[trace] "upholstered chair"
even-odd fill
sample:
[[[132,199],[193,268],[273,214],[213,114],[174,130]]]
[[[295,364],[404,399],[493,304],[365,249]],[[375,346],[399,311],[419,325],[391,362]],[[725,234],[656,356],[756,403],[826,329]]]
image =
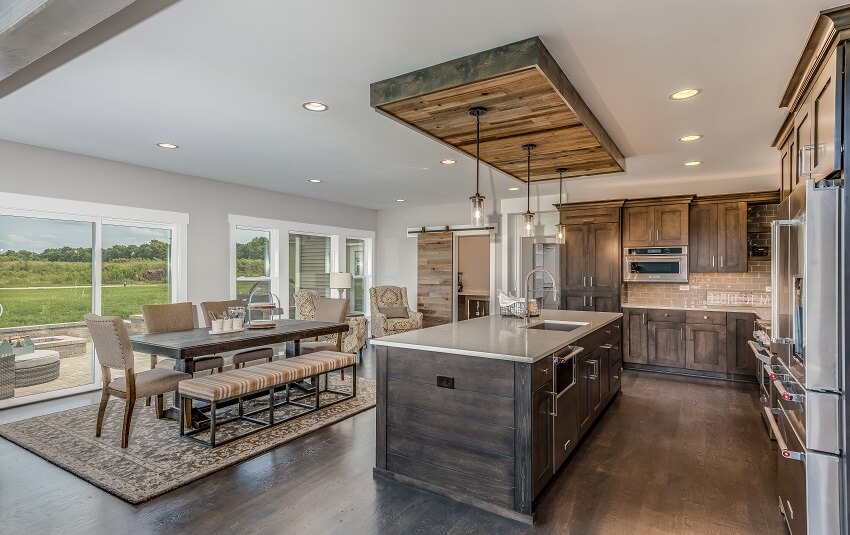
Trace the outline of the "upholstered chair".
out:
[[[155,396],[157,418],[163,417],[164,393],[176,391],[179,381],[192,378],[189,374],[163,368],[155,368],[138,373],[134,372],[134,355],[124,321],[119,317],[105,317],[94,314],[86,314],[84,319],[88,327],[102,372],[102,395],[97,416],[96,437],[100,437],[105,412],[111,395],[125,400],[125,405],[121,441],[122,449],[128,446],[132,415],[136,399]],[[123,376],[112,379],[110,372],[114,369],[123,371]]]
[[[234,368],[238,369],[245,366],[247,362],[262,360],[269,362],[273,361],[274,352],[271,347],[253,349],[237,353],[233,355],[232,360]],[[238,300],[232,300],[209,302],[203,302],[200,304],[201,310],[206,326],[210,326],[210,316],[211,314],[217,317],[222,317],[230,307],[245,307],[244,301]]]
[[[359,355],[362,349],[366,345],[367,331],[367,319],[363,316],[346,317],[341,321],[349,323],[349,331],[343,334],[341,352],[354,353]],[[294,293],[296,319],[322,321],[317,319],[317,311],[321,300],[326,298],[321,297],[316,290],[301,289]],[[321,337],[312,339],[308,342],[302,342],[302,354],[304,351],[305,344],[314,341],[329,344],[336,342],[337,335],[326,335]],[[337,321],[335,320],[323,320],[327,321]]]
[[[377,338],[423,328],[422,327],[423,314],[410,309],[407,294],[407,288],[395,286],[377,286],[370,288],[370,296],[372,316],[372,335]]]
[[[142,312],[146,328],[148,333],[158,333],[191,330],[197,327],[195,309],[191,301],[173,304],[141,305]],[[211,356],[194,358],[194,372],[213,370],[222,371],[224,363],[222,356]],[[173,359],[164,359],[160,361],[158,355],[151,355],[151,368],[160,367],[173,369],[175,364]]]
[[[336,299],[321,297],[316,290],[299,290],[294,293],[296,318],[300,320],[344,323],[348,304],[348,299]],[[342,333],[338,333],[302,340],[301,347],[301,355],[324,350],[342,351]]]

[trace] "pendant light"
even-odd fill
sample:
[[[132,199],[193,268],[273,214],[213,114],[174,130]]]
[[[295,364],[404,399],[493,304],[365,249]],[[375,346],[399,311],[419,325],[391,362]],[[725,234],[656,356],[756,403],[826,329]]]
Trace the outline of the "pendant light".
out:
[[[527,144],[522,146],[522,149],[527,152],[527,210],[523,217],[523,233],[525,237],[532,237],[535,235],[534,220],[534,213],[531,212],[530,207],[530,194],[531,172],[531,151],[537,146],[534,144]]]
[[[563,222],[559,222],[556,226],[556,242],[559,244],[565,244],[566,240],[566,226]],[[568,170],[565,168],[559,168],[555,170],[559,173],[559,205],[563,205],[563,173]]]
[[[476,118],[476,191],[474,195],[470,197],[471,205],[471,222],[472,226],[477,227],[483,226],[484,212],[484,203],[485,197],[479,194],[480,172],[480,117],[486,113],[487,109],[483,107],[473,107],[469,109],[468,113]]]

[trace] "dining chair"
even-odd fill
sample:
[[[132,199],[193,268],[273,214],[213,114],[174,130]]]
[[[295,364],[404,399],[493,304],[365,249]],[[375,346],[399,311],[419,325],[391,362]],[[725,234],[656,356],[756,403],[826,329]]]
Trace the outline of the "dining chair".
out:
[[[164,393],[176,391],[180,381],[191,378],[190,374],[163,368],[156,368],[136,373],[134,369],[134,355],[125,324],[122,318],[114,316],[101,316],[94,314],[86,314],[84,319],[90,332],[96,355],[101,367],[102,385],[102,394],[98,410],[96,428],[96,438],[101,436],[103,421],[110,396],[115,396],[125,401],[121,443],[121,448],[127,448],[135,400],[144,397],[156,397],[156,418],[163,418]],[[114,369],[123,371],[123,376],[112,379],[110,372]]]
[[[230,307],[245,307],[244,301],[238,300],[231,300],[207,302],[200,303],[201,311],[206,325],[210,327],[210,316],[211,314],[217,317],[222,317]],[[248,362],[260,360],[265,360],[270,363],[273,360],[274,352],[273,348],[268,347],[266,348],[261,348],[235,353],[232,358],[234,368],[238,369],[245,366]]]

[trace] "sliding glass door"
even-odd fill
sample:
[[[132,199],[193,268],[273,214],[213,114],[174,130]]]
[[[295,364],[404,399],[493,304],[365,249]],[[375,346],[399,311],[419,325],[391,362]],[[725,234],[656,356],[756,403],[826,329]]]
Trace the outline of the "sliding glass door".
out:
[[[123,318],[131,335],[145,331],[140,309],[143,304],[171,303],[176,299],[173,227],[165,225],[130,223],[93,217],[22,215],[0,211],[0,341],[10,341],[14,347],[12,356],[0,356],[0,407],[25,398],[39,399],[95,384],[99,379],[99,371],[83,316],[91,312]],[[148,369],[150,360],[148,355],[137,355],[137,370]]]
[[[295,308],[294,293],[301,289],[309,289],[318,291],[321,296],[330,297],[330,275],[332,263],[332,240],[330,236],[294,233],[289,234],[289,284],[290,306],[289,317],[295,318]]]
[[[366,302],[367,274],[366,239],[346,238],[346,269],[352,276],[352,287],[349,291],[349,313],[365,313]]]

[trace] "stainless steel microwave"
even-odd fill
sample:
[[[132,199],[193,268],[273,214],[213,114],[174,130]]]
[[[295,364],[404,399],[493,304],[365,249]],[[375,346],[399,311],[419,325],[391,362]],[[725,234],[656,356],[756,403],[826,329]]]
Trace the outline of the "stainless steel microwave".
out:
[[[623,278],[624,282],[669,282],[686,283],[688,279],[688,255],[687,246],[675,246],[671,247],[658,247],[624,248],[624,271]]]

